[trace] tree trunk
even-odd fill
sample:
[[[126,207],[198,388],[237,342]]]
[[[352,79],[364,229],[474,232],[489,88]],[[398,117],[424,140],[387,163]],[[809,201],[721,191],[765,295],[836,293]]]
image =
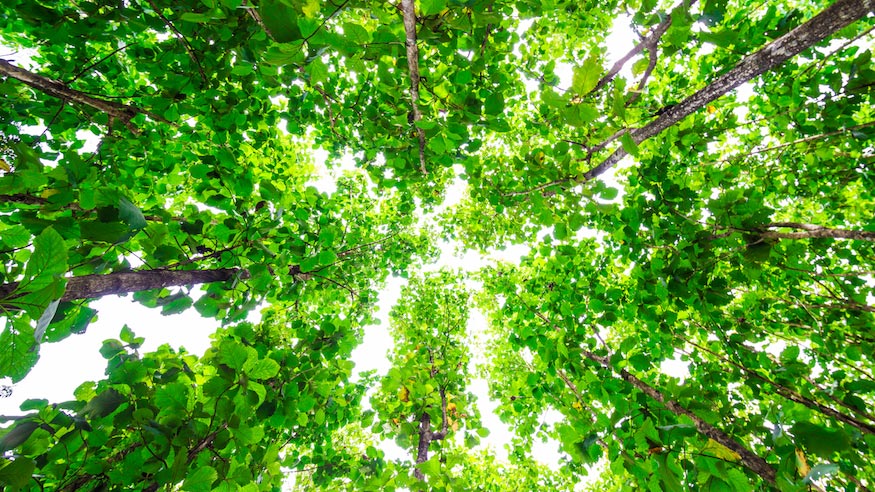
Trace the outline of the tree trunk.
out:
[[[226,281],[236,278],[248,278],[248,273],[244,270],[233,268],[206,270],[152,270],[90,275],[68,278],[66,289],[61,299],[63,301],[98,298],[108,295],[115,295],[167,287]],[[0,299],[6,299],[13,295],[18,285],[17,281],[0,285]],[[0,302],[0,307],[11,308],[4,305]]]
[[[417,449],[416,465],[420,465],[428,460],[428,451],[430,443],[432,440],[430,425],[431,419],[427,411],[424,411],[420,419],[420,432]],[[420,480],[425,480],[423,472],[417,467],[414,468],[414,477]]]
[[[756,53],[747,57],[732,69],[707,86],[673,107],[668,108],[654,121],[643,127],[634,129],[629,132],[633,141],[638,144],[656,135],[679,122],[684,118],[733,89],[757,76],[774,69],[787,60],[831,35],[849,24],[866,16],[875,8],[875,0],[839,0],[807,22],[772,42]],[[618,163],[627,153],[625,149],[620,147],[600,164],[586,172],[578,181],[583,182],[591,180],[604,173]]]

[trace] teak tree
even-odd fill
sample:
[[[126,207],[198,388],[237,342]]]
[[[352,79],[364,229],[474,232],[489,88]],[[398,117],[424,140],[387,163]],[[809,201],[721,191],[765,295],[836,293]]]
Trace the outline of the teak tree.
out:
[[[86,329],[96,313],[89,300],[120,294],[170,315],[190,309],[217,322],[212,346],[201,358],[166,347],[140,354],[141,340],[119,319],[120,336],[103,344],[107,378],[81,385],[70,402],[27,401],[0,432],[0,484],[11,490],[280,490],[469,490],[872,490],[875,486],[875,220],[875,137],[874,1],[609,0],[602,2],[511,0],[129,0],[7,0],[0,5],[0,114],[0,374],[24,385],[44,343],[57,343]],[[390,316],[389,372],[353,375],[352,351],[375,323],[377,296],[391,275],[409,279]],[[522,245],[528,253],[514,263],[485,261],[464,272],[428,269],[440,249],[486,252]],[[477,446],[496,417],[513,433],[503,455]],[[478,410],[473,379],[486,380],[496,415]],[[542,440],[559,447],[558,463],[543,463]],[[467,321],[475,305],[489,319],[485,328]],[[632,37],[629,52],[616,53],[615,39]],[[262,310],[261,324],[244,322],[254,309]]]

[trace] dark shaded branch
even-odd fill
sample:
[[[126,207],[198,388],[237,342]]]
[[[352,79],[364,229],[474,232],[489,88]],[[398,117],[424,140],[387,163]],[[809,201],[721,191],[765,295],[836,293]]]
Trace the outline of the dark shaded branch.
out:
[[[416,126],[416,122],[421,120],[422,116],[418,105],[419,97],[420,74],[419,67],[419,53],[417,43],[415,6],[414,0],[401,0],[400,6],[402,11],[406,37],[405,41],[407,58],[411,82],[411,86],[412,116],[411,121],[418,136],[419,149],[420,169],[423,174],[428,174],[426,167],[425,156],[425,134],[423,129]]]
[[[600,356],[588,350],[582,350],[582,355],[591,361],[611,371],[640,391],[658,402],[677,416],[683,416],[689,418],[694,424],[699,433],[717,442],[738,454],[742,465],[772,485],[776,484],[776,471],[761,457],[749,450],[743,445],[721,430],[707,422],[679,403],[666,397],[663,393],[636,377],[625,369],[618,369],[611,364],[609,356]],[[549,324],[555,326],[546,316],[535,309],[529,307],[537,316]]]
[[[813,18],[772,42],[756,53],[745,58],[730,71],[719,77],[707,86],[681,102],[667,109],[655,120],[649,124],[630,132],[633,141],[638,144],[656,135],[735,88],[757,76],[776,68],[787,60],[824,39],[857,20],[866,16],[875,8],[875,0],[838,0]],[[577,180],[583,182],[594,179],[616,165],[628,153],[621,147],[598,165],[583,174]]]
[[[417,447],[416,466],[414,470],[414,476],[420,480],[424,480],[424,475],[418,466],[428,460],[428,451],[430,443],[432,439],[432,433],[430,429],[431,425],[431,418],[428,412],[424,411],[420,418],[420,425],[419,438]]]
[[[711,355],[717,359],[738,369],[748,376],[768,384],[774,388],[778,394],[789,400],[802,405],[856,428],[862,432],[875,435],[875,427],[820,403],[804,396],[795,391],[732,360],[686,338],[678,336],[679,339]],[[745,346],[745,349],[755,354],[759,353]],[[871,418],[866,412],[860,412],[865,416]],[[842,405],[852,410],[848,405],[843,403]]]
[[[146,110],[132,106],[93,97],[68,87],[62,82],[45,77],[16,66],[4,60],[0,60],[0,75],[18,80],[35,89],[48,95],[65,101],[87,106],[107,114],[110,118],[119,120],[133,133],[140,133],[131,122],[132,118],[139,114],[147,115],[151,118],[169,124],[167,120]]]

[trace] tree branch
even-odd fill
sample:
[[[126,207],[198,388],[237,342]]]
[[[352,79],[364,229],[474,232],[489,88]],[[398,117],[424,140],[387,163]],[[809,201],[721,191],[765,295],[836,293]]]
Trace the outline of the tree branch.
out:
[[[431,420],[428,412],[424,411],[420,418],[420,429],[417,450],[416,463],[417,467],[414,470],[414,476],[420,480],[424,480],[424,475],[418,466],[428,460],[428,453],[429,445],[432,439],[432,434],[430,430],[430,424]]]
[[[192,46],[185,36],[174,26],[170,20],[166,18],[152,0],[146,0],[156,14],[174,34],[177,39],[184,47],[189,57],[195,64],[205,85],[209,85],[207,77],[200,61],[196,55]]]
[[[856,428],[862,432],[875,435],[875,427],[859,420],[853,416],[847,415],[804,396],[793,390],[773,380],[754,371],[739,363],[733,361],[705,347],[683,337],[675,335],[681,340],[711,355],[717,359],[734,367],[751,377],[757,379],[770,385],[775,389],[778,394],[794,402],[815,410],[836,420]],[[755,354],[759,353],[746,347],[744,348]],[[870,417],[866,412],[862,412],[862,415]],[[850,409],[846,404],[842,405]]]
[[[672,21],[671,14],[668,14],[644,39],[613,65],[606,75],[601,78],[592,92],[599,90],[613,79],[622,69],[626,63],[645,49],[651,52],[651,58],[655,58],[655,53],[657,45],[661,37],[670,28]],[[673,8],[672,10],[682,7],[684,3],[682,3]],[[688,6],[692,6],[696,0],[692,0]]]
[[[836,229],[811,224],[788,222],[779,222],[766,225],[767,228],[779,228],[798,229],[799,231],[793,232],[763,231],[759,233],[761,237],[768,239],[809,239],[818,238],[845,239],[865,241],[875,241],[875,232],[871,231]]]
[[[666,397],[663,393],[636,377],[625,369],[618,369],[611,364],[609,356],[600,356],[590,351],[584,349],[582,352],[583,356],[620,376],[624,380],[648,396],[657,401],[676,415],[689,418],[694,424],[699,433],[717,442],[738,454],[742,465],[752,472],[758,475],[773,486],[776,482],[776,471],[765,460],[748,449],[743,445],[721,430],[710,424],[679,403]],[[537,316],[549,324],[554,325],[546,316],[536,310],[531,309]]]
[[[50,96],[66,101],[88,106],[106,114],[112,119],[120,120],[132,133],[138,134],[139,130],[131,123],[131,119],[140,114],[146,115],[153,119],[166,123],[170,123],[165,119],[146,110],[132,106],[93,97],[68,87],[61,82],[39,75],[14,65],[4,60],[0,60],[0,74],[20,81],[33,88]]]
[[[428,174],[426,167],[425,154],[425,135],[424,130],[416,126],[416,122],[421,120],[422,115],[418,105],[419,97],[420,72],[419,71],[419,53],[417,43],[416,22],[415,7],[414,0],[401,0],[400,8],[402,12],[406,38],[405,41],[407,58],[411,82],[412,117],[410,122],[414,125],[415,130],[418,136],[419,146],[419,151],[420,169],[423,174]]]
[[[676,105],[666,109],[658,118],[649,124],[630,132],[633,141],[638,144],[658,134],[733,89],[759,75],[780,66],[787,60],[831,35],[840,29],[869,14],[875,7],[875,0],[838,0],[813,18],[772,42],[759,51],[745,58],[732,69],[705,87]],[[583,174],[577,181],[582,182],[590,181],[615,166],[628,152],[621,146],[602,162]]]
[[[115,295],[167,287],[226,281],[236,278],[248,278],[248,271],[235,268],[224,268],[207,270],[152,270],[89,275],[67,278],[67,287],[60,301],[97,298],[109,295]],[[19,282],[11,282],[0,285],[0,306],[6,307],[5,302],[14,300]],[[17,306],[8,306],[14,310]]]

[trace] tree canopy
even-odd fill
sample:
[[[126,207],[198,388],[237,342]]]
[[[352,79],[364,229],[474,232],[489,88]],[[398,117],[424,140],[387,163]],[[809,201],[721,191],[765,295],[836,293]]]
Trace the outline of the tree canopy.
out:
[[[165,346],[143,353],[143,336],[119,322],[119,338],[103,342],[106,379],[81,384],[72,401],[27,400],[18,414],[0,416],[0,482],[9,490],[299,490],[872,490],[875,485],[875,76],[872,61],[875,0],[695,1],[367,0],[6,0],[0,4],[0,252],[0,376],[25,383],[43,345],[83,333],[99,313],[88,303],[105,295],[124,295],[167,314],[193,310],[216,323],[211,348],[202,356]],[[351,352],[375,326],[377,298],[389,278],[408,278],[389,316],[389,372],[355,374]],[[521,244],[528,252],[517,262],[487,261],[457,270],[429,266],[450,249],[484,254]],[[513,434],[505,456],[479,445],[497,416]],[[471,384],[485,379],[496,416],[482,413]],[[558,443],[559,463],[545,463],[536,449],[541,440]],[[619,34],[633,37],[631,50],[619,54],[610,43]],[[471,309],[484,313],[487,326],[472,329]],[[407,458],[387,456],[386,442],[395,442]],[[332,191],[319,191],[315,181],[333,178]]]

